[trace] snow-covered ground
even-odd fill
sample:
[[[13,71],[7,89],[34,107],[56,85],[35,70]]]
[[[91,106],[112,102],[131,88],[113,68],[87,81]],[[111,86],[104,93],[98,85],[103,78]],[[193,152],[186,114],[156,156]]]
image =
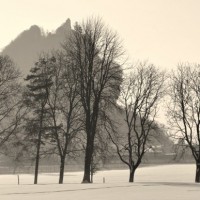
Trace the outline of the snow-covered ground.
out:
[[[94,177],[94,184],[80,184],[84,172],[74,172],[66,173],[65,176],[64,184],[62,185],[57,184],[58,180],[58,174],[39,174],[39,185],[33,185],[33,175],[19,175],[20,181],[20,185],[17,184],[17,175],[0,175],[0,200],[33,200],[37,199],[42,200],[42,198],[46,200],[113,200],[167,200],[191,200],[200,198],[200,184],[194,184],[195,165],[187,165],[168,165],[147,167],[139,168],[136,173],[135,178],[135,183],[128,183],[128,170],[122,170],[102,171],[97,173]],[[105,183],[102,182],[105,177]]]

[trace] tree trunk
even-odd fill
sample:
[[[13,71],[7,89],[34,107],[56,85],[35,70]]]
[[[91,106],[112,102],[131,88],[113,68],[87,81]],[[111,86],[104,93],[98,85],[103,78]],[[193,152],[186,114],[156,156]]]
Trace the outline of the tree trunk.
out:
[[[91,183],[90,176],[91,168],[92,156],[93,150],[91,140],[89,144],[88,143],[86,147],[85,158],[84,173],[84,175],[82,183]]]
[[[93,171],[94,173],[93,166],[93,155],[92,157],[90,169],[91,179],[91,183],[93,183],[93,173],[94,175]]]
[[[135,169],[133,168],[134,169],[130,169],[129,182],[134,182]]]
[[[35,169],[34,184],[37,184],[38,180],[39,163],[40,159],[40,153],[41,139],[42,135],[43,119],[44,109],[45,103],[42,107],[40,119],[40,127],[38,135],[37,151],[36,156]]]
[[[34,184],[37,184],[38,180],[38,175],[39,167],[40,153],[41,139],[41,137],[42,131],[39,131],[38,139],[37,150],[36,156],[35,167],[34,182]]]
[[[196,174],[195,181],[196,183],[200,183],[200,162],[197,162],[196,165]]]
[[[65,156],[64,156],[62,157],[61,158],[60,169],[59,180],[59,184],[63,184],[64,176],[65,160]]]
[[[85,157],[84,174],[82,183],[91,183],[91,169],[92,159],[94,147],[94,139],[96,131],[96,127],[97,121],[98,112],[93,111],[93,117],[92,122],[94,123],[91,123],[90,115],[86,117],[86,125],[87,139],[86,148]],[[94,110],[95,110],[99,107],[96,106]]]
[[[91,172],[91,183],[93,183],[93,172]]]

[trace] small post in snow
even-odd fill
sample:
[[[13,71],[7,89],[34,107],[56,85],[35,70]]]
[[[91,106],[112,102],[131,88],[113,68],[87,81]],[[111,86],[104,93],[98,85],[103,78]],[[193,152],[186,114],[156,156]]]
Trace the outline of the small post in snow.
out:
[[[17,177],[18,179],[18,186],[20,184],[19,175],[18,173]]]
[[[105,183],[105,177],[103,177],[103,183]]]

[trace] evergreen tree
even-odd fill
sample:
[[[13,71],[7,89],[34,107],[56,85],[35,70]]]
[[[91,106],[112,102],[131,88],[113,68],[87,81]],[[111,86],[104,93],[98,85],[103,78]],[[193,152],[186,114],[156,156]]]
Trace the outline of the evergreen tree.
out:
[[[52,71],[52,66],[55,61],[54,59],[39,58],[39,60],[35,65],[30,71],[30,73],[26,78],[25,80],[29,82],[27,85],[27,89],[25,93],[25,104],[29,107],[31,111],[29,115],[30,119],[28,125],[33,128],[32,130],[36,131],[35,136],[36,134],[37,139],[35,139],[36,145],[36,149],[35,165],[35,169],[34,184],[37,184],[38,180],[39,161],[40,159],[40,150],[42,142],[42,136],[44,135],[45,131],[45,118],[47,115],[47,103],[49,94],[49,90],[52,85],[52,80],[51,82],[52,77],[51,73]],[[32,125],[34,126],[30,126],[30,122]]]

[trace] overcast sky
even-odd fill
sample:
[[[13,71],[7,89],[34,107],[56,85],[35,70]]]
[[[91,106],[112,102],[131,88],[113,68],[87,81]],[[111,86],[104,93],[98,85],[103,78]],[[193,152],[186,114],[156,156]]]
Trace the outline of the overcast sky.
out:
[[[135,61],[140,60],[148,60],[158,66],[164,68],[172,68],[176,66],[178,62],[200,62],[200,0],[0,0],[1,11],[0,12],[0,50],[25,29],[29,29],[31,25],[35,24],[43,28],[50,31],[54,30],[69,18],[71,19],[73,25],[75,21],[80,21],[92,15],[102,17],[105,23],[109,25],[114,30],[116,30],[124,42],[124,46],[131,59]]]

